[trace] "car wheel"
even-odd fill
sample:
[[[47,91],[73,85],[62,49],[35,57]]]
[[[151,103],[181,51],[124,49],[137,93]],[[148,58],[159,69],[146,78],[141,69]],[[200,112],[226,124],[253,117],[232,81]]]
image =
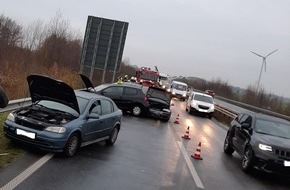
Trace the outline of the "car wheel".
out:
[[[117,127],[114,127],[114,128],[111,133],[109,139],[104,142],[108,145],[112,145],[116,142],[118,135],[119,131]]]
[[[78,134],[77,133],[73,133],[69,138],[64,149],[64,151],[63,151],[66,156],[71,157],[73,156],[79,147],[80,143],[80,139]]]
[[[242,158],[242,170],[245,172],[249,172],[252,168],[254,161],[254,157],[252,149],[249,146],[245,151]]]
[[[142,109],[139,105],[135,105],[132,109],[132,113],[134,116],[138,116],[141,115],[142,111]]]
[[[230,133],[227,133],[227,135],[224,141],[224,145],[223,149],[224,147],[224,152],[228,155],[232,155],[234,151],[235,150],[231,147],[230,140]]]
[[[212,117],[211,113],[210,115],[209,113],[208,118],[211,119]]]

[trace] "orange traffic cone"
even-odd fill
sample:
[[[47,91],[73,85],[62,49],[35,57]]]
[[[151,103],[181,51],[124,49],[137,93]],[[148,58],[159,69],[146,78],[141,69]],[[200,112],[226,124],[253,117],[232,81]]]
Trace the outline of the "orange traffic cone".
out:
[[[200,160],[204,159],[200,156],[201,152],[201,142],[199,142],[198,146],[194,154],[190,156],[196,159]]]
[[[192,139],[189,137],[189,125],[184,135],[184,136],[181,137],[188,140]]]
[[[175,124],[179,124],[179,114],[178,114],[175,121],[174,122]]]

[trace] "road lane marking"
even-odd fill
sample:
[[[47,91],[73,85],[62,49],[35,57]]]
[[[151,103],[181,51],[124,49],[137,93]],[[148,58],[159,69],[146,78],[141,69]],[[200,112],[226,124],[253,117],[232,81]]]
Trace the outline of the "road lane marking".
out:
[[[41,158],[36,162],[21,173],[16,177],[9,182],[4,186],[1,188],[0,189],[1,190],[11,190],[18,186],[21,183],[27,178],[31,175],[38,169],[48,161],[55,155],[51,153],[49,153],[47,154]]]
[[[181,143],[183,142],[177,141],[177,143],[182,153],[187,164],[191,174],[198,188],[203,189],[204,189],[203,183],[202,182],[199,176],[198,175],[196,170],[193,165],[191,160],[188,155],[186,150],[185,149],[183,144]]]

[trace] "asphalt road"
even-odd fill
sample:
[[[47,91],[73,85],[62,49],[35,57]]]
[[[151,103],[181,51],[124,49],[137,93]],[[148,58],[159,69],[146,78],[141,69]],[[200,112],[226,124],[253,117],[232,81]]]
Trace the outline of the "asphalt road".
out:
[[[256,171],[251,174],[244,174],[241,169],[241,158],[235,153],[231,157],[224,154],[222,149],[224,138],[226,134],[226,126],[222,126],[215,121],[201,116],[191,115],[185,112],[185,103],[173,99],[174,106],[172,108],[173,113],[171,119],[168,123],[149,118],[139,118],[126,115],[123,118],[122,127],[115,145],[111,147],[105,146],[103,142],[82,148],[73,158],[65,158],[59,154],[52,154],[35,150],[27,149],[27,153],[23,157],[0,172],[0,184],[1,190],[12,189],[22,189],[61,190],[66,189],[75,190],[79,189],[118,190],[185,190],[192,189],[225,190],[229,189],[242,190],[246,189],[265,190],[283,190],[289,189],[290,185],[289,179]],[[200,152],[201,160],[196,160],[190,156],[195,154],[199,143],[201,143]],[[190,141],[181,138],[185,133],[188,126]],[[174,124],[178,114],[180,124]]]

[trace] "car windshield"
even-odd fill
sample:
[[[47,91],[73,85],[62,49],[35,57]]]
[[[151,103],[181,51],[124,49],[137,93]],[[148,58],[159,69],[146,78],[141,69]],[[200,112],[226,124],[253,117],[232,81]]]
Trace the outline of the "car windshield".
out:
[[[81,97],[77,97],[77,101],[79,106],[80,112],[80,114],[83,114],[85,110],[85,108],[86,108],[89,101],[90,100]]]
[[[46,108],[52,109],[54,110],[63,112],[68,113],[72,115],[77,116],[79,115],[77,111],[70,107],[64,104],[53,101],[43,100],[40,101],[36,103],[38,104],[35,105],[39,105]]]
[[[194,100],[196,100],[209,103],[213,104],[213,99],[210,97],[198,94],[197,93],[194,97]]]
[[[185,91],[187,87],[185,85],[177,84],[173,84],[172,88],[183,91]]]
[[[266,120],[258,119],[256,121],[255,130],[257,133],[266,134],[273,136],[275,136],[290,139],[290,125],[288,125],[284,123],[270,121]]]

